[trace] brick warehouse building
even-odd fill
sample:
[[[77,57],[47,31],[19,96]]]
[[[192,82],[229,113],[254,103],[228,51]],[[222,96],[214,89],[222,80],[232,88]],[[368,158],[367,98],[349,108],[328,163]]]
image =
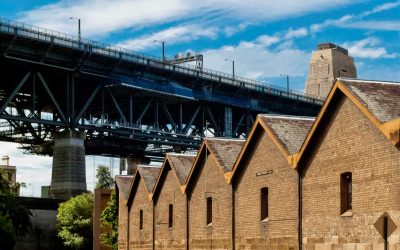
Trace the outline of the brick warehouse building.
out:
[[[128,226],[126,230],[128,231],[128,249],[153,249],[154,236],[153,205],[152,199],[153,191],[160,169],[156,167],[142,166],[138,166],[135,173],[134,179],[133,179],[127,203],[128,209]]]
[[[399,193],[400,167],[399,143],[400,139],[400,83],[369,81],[340,78],[336,81],[321,111],[313,124],[309,118],[299,118],[279,117],[260,115],[243,147],[237,151],[230,148],[215,154],[206,143],[215,139],[206,139],[197,156],[187,183],[183,187],[189,198],[189,207],[187,231],[188,249],[314,249],[319,250],[332,249],[383,249],[384,240],[379,232],[383,227],[382,221],[387,221],[390,235],[388,239],[390,249],[400,249],[399,213],[400,203]],[[218,165],[224,155],[230,155],[222,160],[229,160],[232,165],[230,169],[225,169]],[[207,202],[211,196],[211,222],[207,214]],[[300,121],[305,120],[304,124],[291,125],[291,120]],[[146,191],[148,200],[154,196]],[[148,244],[146,250],[156,247]],[[145,249],[140,244],[136,248]],[[130,204],[132,210],[136,204]],[[153,230],[156,225],[153,220]],[[198,197],[193,199],[190,195]]]
[[[122,233],[118,233],[118,249],[122,250],[126,250],[128,248],[127,243],[128,245],[128,230],[126,230],[128,226],[128,218],[129,214],[128,209],[127,202],[133,177],[134,176],[116,176],[115,179],[116,194],[118,198],[118,231]]]
[[[235,200],[234,223],[235,249],[264,249],[268,246],[272,250],[281,247],[285,249],[297,249],[298,237],[298,176],[291,166],[293,159],[300,148],[314,120],[311,118],[259,115],[237,160],[232,172]]]
[[[205,138],[198,153],[188,178],[186,189],[189,205],[189,249],[232,249],[232,187],[228,184],[231,174],[231,170],[245,140]]]
[[[300,151],[297,166],[302,178],[302,232],[304,249],[383,249],[382,238],[375,228],[374,224],[386,211],[396,225],[400,227],[400,157],[399,146],[400,114],[400,85],[394,83],[343,79],[339,79],[331,91]],[[400,232],[397,228],[389,239],[391,249],[400,249]]]
[[[168,153],[166,156],[154,189],[153,199],[155,211],[155,240],[154,244],[156,249],[181,249],[183,250],[187,248],[187,199],[184,190],[187,178],[194,161],[195,157],[194,155],[189,155]]]

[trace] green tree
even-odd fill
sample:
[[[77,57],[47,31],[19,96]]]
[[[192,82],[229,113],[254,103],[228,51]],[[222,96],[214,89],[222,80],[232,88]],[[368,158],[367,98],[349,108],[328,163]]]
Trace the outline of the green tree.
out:
[[[101,215],[101,218],[102,228],[106,229],[106,233],[104,233],[100,235],[101,243],[104,245],[112,248],[112,250],[117,250],[118,248],[118,214],[117,199],[116,194],[114,189],[111,194],[110,200],[107,204],[107,206],[104,210]]]
[[[10,219],[6,216],[0,215],[0,240],[2,249],[7,250],[13,250],[16,242],[16,237],[14,229]]]
[[[7,174],[4,170],[0,169],[0,242],[2,242],[2,247],[5,249],[13,249],[16,241],[16,236],[23,236],[31,227],[31,212],[20,203],[15,195],[14,191],[14,187],[8,180]]]
[[[63,241],[64,245],[68,246],[75,249],[92,249],[93,236],[92,229],[93,198],[93,195],[90,193],[85,193],[74,197],[65,202],[61,203],[58,210],[57,221],[57,225],[58,235]]]
[[[96,188],[103,189],[110,189],[113,187],[114,181],[111,175],[110,169],[103,165],[99,165],[97,171],[96,176],[97,180],[98,180],[96,184]]]

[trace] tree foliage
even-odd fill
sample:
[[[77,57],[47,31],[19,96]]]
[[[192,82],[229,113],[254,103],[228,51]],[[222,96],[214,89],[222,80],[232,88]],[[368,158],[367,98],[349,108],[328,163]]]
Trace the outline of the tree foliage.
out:
[[[92,249],[92,243],[93,239],[92,226],[93,200],[93,195],[90,193],[85,193],[74,197],[65,202],[61,203],[58,210],[57,221],[57,225],[58,235],[63,241],[65,245],[75,249]]]
[[[2,249],[7,250],[13,250],[16,242],[16,237],[14,229],[10,219],[6,216],[0,215],[0,240]]]
[[[4,170],[0,169],[0,241],[5,249],[13,249],[16,241],[16,236],[21,236],[28,232],[31,227],[31,212],[20,203],[17,198],[13,191],[15,187],[8,180],[7,174]]]
[[[102,228],[106,229],[106,233],[101,234],[100,237],[101,243],[106,246],[108,246],[112,248],[112,250],[117,250],[118,248],[118,214],[117,199],[116,194],[114,189],[111,194],[110,200],[107,204],[107,206],[104,210],[101,215],[101,223]]]
[[[114,181],[111,175],[110,169],[103,165],[99,165],[97,171],[96,176],[97,180],[98,180],[96,184],[96,188],[105,189],[110,189],[113,187]]]

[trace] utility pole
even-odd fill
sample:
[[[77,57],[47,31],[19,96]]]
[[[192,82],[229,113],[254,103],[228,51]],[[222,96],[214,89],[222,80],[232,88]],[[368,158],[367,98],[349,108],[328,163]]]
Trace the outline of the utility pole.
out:
[[[164,64],[165,60],[165,41],[159,40],[155,40],[152,42],[157,42],[161,43],[162,47],[162,61]]]
[[[235,61],[234,60],[226,59],[225,60],[225,61],[229,61],[232,62],[232,74],[234,80],[235,77]]]
[[[81,40],[81,19],[79,18],[70,17],[69,19],[79,20],[78,21],[78,41],[80,44]]]
[[[282,76],[286,77],[286,87],[288,93],[289,91],[289,75],[287,74],[283,74],[279,75]]]

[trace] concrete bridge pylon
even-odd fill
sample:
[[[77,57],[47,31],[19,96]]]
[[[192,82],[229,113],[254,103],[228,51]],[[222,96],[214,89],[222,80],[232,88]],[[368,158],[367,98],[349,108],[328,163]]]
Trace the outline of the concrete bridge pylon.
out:
[[[86,133],[68,129],[60,132],[56,132],[53,134],[55,143],[54,145],[51,184],[50,190],[53,198],[62,198],[67,199],[73,196],[83,193],[87,191],[85,161],[85,151],[84,142],[86,135]]]

